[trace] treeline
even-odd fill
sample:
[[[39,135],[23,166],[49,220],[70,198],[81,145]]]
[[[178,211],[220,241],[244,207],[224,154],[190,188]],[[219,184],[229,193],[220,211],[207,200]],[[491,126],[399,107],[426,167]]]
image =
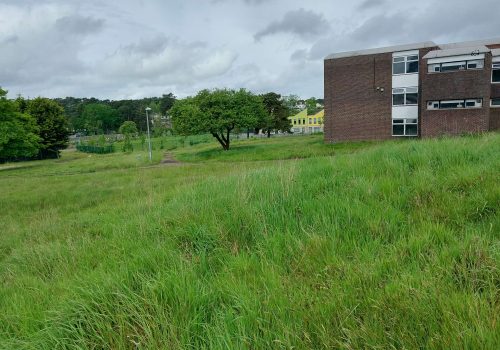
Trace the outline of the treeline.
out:
[[[176,100],[174,94],[165,94],[160,97],[151,97],[134,100],[130,99],[126,100],[100,100],[96,98],[77,98],[73,97],[59,98],[55,99],[63,108],[68,119],[69,127],[72,132],[88,135],[105,134],[117,132],[120,126],[126,121],[133,121],[139,129],[144,131],[146,128],[146,122],[145,109],[148,107],[152,109],[152,115],[165,116]]]

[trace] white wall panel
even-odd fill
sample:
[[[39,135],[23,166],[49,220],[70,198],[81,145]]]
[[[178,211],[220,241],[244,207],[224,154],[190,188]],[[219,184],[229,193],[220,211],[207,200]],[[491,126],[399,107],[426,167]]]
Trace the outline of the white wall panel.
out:
[[[409,74],[393,75],[392,78],[392,88],[405,87],[418,87],[419,85],[419,75],[420,74],[417,73],[413,74]]]
[[[409,118],[413,118],[417,119],[418,117],[418,106],[395,106],[393,107],[392,108],[392,118],[394,119]]]

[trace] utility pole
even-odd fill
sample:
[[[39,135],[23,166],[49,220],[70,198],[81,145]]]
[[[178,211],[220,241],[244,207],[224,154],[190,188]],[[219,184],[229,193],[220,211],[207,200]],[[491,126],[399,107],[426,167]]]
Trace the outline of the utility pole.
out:
[[[150,132],[149,121],[149,117],[148,112],[152,110],[150,109],[152,108],[148,107],[144,110],[146,110],[147,124],[148,143],[149,147],[149,157],[150,163],[152,160],[152,150],[151,143]]]

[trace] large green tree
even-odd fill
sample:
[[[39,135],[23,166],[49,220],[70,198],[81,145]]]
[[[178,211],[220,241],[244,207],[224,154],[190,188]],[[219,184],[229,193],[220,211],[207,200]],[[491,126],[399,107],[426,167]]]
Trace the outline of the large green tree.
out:
[[[40,139],[38,135],[38,127],[35,119],[28,114],[20,112],[20,107],[17,102],[11,101],[6,98],[7,91],[0,89],[0,162],[22,158],[30,158],[34,156],[38,153]]]
[[[39,97],[28,102],[27,112],[35,118],[39,130],[38,133],[40,140],[39,158],[52,158],[59,157],[60,151],[61,150],[66,148],[68,144],[68,138],[69,134],[68,127],[68,122],[64,114],[64,110],[62,106],[53,100],[46,98]]]
[[[317,102],[316,98],[312,97],[305,101],[308,113],[308,115],[312,115],[316,114],[319,110],[317,106]]]
[[[289,113],[288,109],[280,95],[276,93],[271,92],[261,96],[263,103],[265,107],[266,113],[265,117],[261,121],[259,127],[261,129],[270,137],[272,131],[281,131],[286,132],[290,130],[290,120],[288,119]]]
[[[218,89],[216,90],[202,90],[195,97],[191,97],[181,100],[177,100],[171,109],[170,113],[175,131],[182,135],[187,135],[205,133],[210,133],[221,145],[224,150],[229,150],[230,146],[230,134],[233,130],[238,129],[243,130],[249,128],[254,128],[265,115],[265,110],[261,98],[243,89],[237,91],[224,89]]]

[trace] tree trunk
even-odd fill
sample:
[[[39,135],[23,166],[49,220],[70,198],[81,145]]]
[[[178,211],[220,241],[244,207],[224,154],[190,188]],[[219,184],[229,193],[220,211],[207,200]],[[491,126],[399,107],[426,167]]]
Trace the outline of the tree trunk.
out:
[[[269,128],[267,131],[267,136],[269,139],[271,135],[271,131]]]
[[[250,129],[247,129],[247,139],[249,139],[250,131]]]

